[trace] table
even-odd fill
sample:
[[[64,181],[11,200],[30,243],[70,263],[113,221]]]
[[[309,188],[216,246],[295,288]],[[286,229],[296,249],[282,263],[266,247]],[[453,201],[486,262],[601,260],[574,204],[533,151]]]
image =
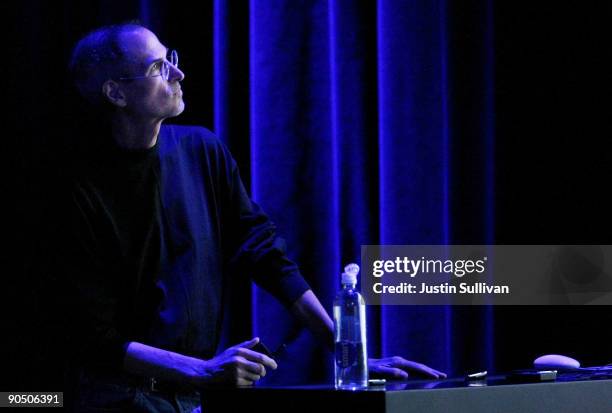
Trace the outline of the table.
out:
[[[331,411],[342,413],[361,412],[384,412],[388,413],[411,412],[468,412],[472,413],[487,412],[517,412],[521,413],[544,412],[562,413],[567,412],[612,413],[612,380],[566,381],[512,384],[500,376],[480,382],[467,382],[462,379],[452,379],[437,381],[392,382],[382,386],[356,391],[336,391],[331,384],[294,386],[264,386],[208,389],[202,393],[203,411],[209,413],[243,411],[247,412],[286,413],[297,413],[303,411],[319,413]]]

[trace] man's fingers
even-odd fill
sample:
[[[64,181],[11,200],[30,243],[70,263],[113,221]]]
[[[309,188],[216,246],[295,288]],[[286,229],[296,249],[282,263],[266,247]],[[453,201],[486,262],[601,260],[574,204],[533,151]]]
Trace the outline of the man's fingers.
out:
[[[407,360],[401,357],[392,357],[390,365],[397,368],[424,376],[434,378],[444,378],[447,376],[445,374],[429,367],[423,364]]]
[[[253,381],[247,380],[249,379],[242,378],[238,378],[236,384],[239,386],[249,386],[253,385]]]
[[[412,375],[417,375],[423,377],[441,379],[446,378],[446,374],[423,364],[407,360],[398,356],[380,359],[371,359],[371,370],[375,373],[384,371],[387,368],[399,369]]]
[[[255,374],[259,376],[264,376],[266,375],[266,371],[264,365],[250,361],[244,358],[243,357],[240,363],[240,367],[249,372]]]
[[[443,372],[433,369],[432,369],[438,376],[437,378],[443,379],[447,378],[447,374]]]
[[[271,358],[261,353],[243,347],[243,348],[238,349],[238,353],[243,357],[248,360],[255,362],[270,368],[274,370],[278,367],[276,362]]]
[[[260,364],[264,366],[268,367],[274,370],[278,367],[276,362],[271,358],[264,354],[251,350],[251,348],[255,346],[259,342],[259,338],[255,336],[255,338],[236,345],[230,348],[235,350],[237,354],[247,359]]]
[[[422,376],[434,378],[438,379],[441,378],[445,378],[446,376],[445,374],[429,367],[425,365],[419,365],[418,368],[415,368],[411,370],[413,373],[418,374]]]
[[[250,371],[246,369],[240,369],[238,372],[238,380],[243,379],[247,380],[251,382],[255,382],[259,380],[260,380],[261,376]]]
[[[250,348],[256,345],[259,341],[259,337],[255,337],[251,339],[233,346],[231,348],[237,349],[240,348]]]
[[[398,368],[380,366],[376,369],[376,373],[390,379],[398,379],[396,380],[407,379],[409,376],[409,374],[402,370]]]

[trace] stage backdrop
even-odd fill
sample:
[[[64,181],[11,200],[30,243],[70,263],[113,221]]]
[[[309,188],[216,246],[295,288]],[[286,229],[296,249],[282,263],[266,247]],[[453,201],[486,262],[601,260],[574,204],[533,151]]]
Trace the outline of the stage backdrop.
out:
[[[487,243],[492,235],[493,102],[492,95],[492,11],[487,1],[480,2],[468,16],[460,16],[467,32],[458,33],[452,10],[444,1],[391,1],[369,2],[337,1],[294,2],[253,0],[249,5],[217,1],[213,6],[214,102],[214,129],[236,153],[244,154],[240,160],[254,198],[273,217],[288,244],[290,253],[327,309],[331,309],[343,265],[358,261],[362,244],[435,244],[452,242],[459,236],[453,223],[467,217],[473,229],[461,241]],[[453,373],[470,368],[485,369],[491,358],[491,321],[488,310],[427,307],[368,307],[369,349],[371,356],[401,355]],[[277,346],[292,329],[291,322],[268,295],[254,288],[250,315],[252,332]],[[312,337],[304,333],[288,351],[291,367],[268,379],[277,381],[310,369],[314,380],[333,373],[329,355],[315,348]],[[471,178],[458,186],[452,170],[460,169]],[[457,70],[458,65],[470,65],[470,71]],[[466,345],[480,351],[463,351]]]

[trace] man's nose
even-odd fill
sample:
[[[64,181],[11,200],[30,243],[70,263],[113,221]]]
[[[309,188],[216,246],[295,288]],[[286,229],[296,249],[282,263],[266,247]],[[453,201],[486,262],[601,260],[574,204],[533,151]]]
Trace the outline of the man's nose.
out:
[[[183,72],[177,67],[171,64],[170,63],[169,68],[170,68],[169,81],[181,81],[183,80],[185,76]]]

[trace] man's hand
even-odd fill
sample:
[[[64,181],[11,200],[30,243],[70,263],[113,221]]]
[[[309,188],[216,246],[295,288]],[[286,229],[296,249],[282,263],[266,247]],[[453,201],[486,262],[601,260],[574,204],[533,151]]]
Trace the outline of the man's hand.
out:
[[[197,387],[201,387],[213,384],[251,385],[262,377],[266,375],[266,367],[273,369],[277,368],[276,362],[266,355],[250,350],[260,341],[257,337],[250,340],[231,347],[220,354],[209,360],[204,360],[190,375],[190,382]]]
[[[395,356],[393,357],[378,359],[368,359],[368,369],[371,376],[373,377],[398,380],[406,379],[413,376],[428,378],[442,379],[447,377],[445,373],[438,371],[423,364],[407,360],[401,357]]]

